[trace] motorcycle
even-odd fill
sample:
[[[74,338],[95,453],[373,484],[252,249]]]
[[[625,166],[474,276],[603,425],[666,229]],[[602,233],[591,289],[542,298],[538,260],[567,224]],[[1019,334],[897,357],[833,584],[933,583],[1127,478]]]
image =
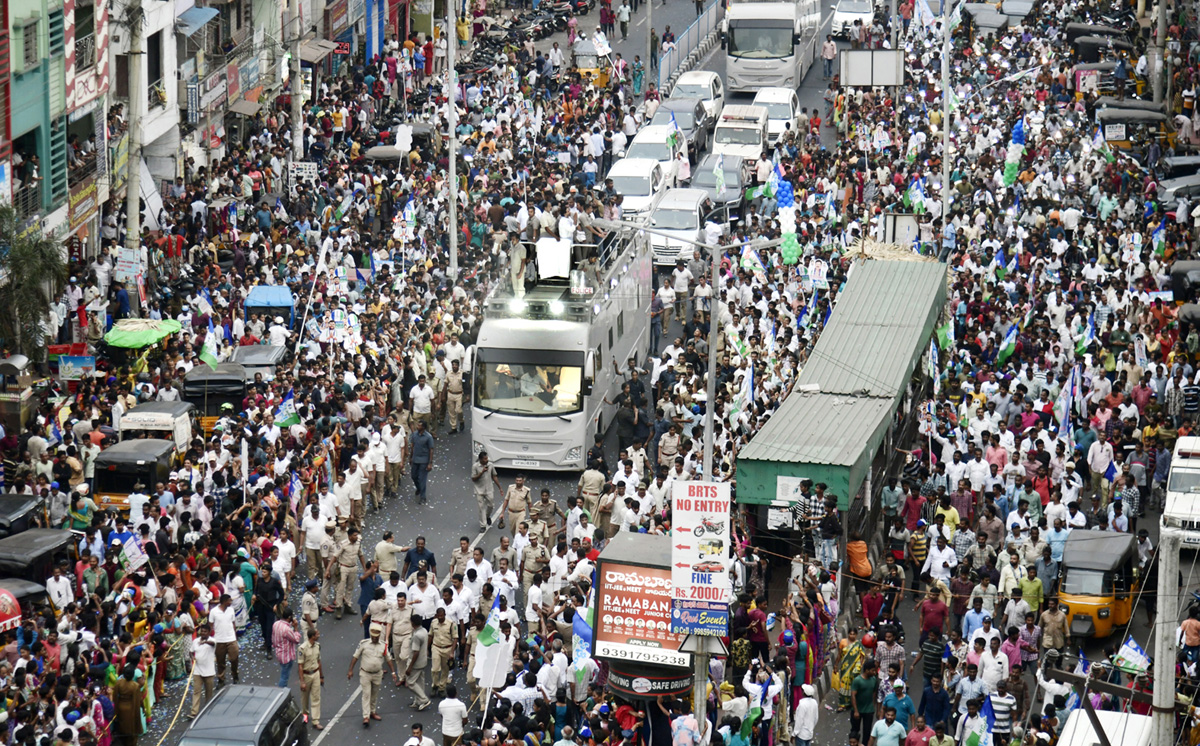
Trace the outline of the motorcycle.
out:
[[[694,535],[698,538],[703,537],[706,532],[715,534],[724,532],[726,525],[724,521],[718,521],[706,516],[702,518],[700,524],[696,526],[693,530]]]

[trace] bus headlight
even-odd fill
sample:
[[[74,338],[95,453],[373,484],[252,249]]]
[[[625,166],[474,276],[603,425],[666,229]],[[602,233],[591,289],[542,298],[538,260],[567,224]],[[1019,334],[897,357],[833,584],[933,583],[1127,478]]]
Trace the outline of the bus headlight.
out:
[[[477,441],[472,441],[472,455],[474,460],[478,460],[478,456],[484,449],[483,444]]]
[[[582,446],[576,446],[568,450],[565,457],[566,461],[573,462],[581,460],[582,456]]]
[[[1103,607],[1098,610],[1098,618],[1103,619],[1109,618],[1111,611],[1111,609],[1107,607]]]
[[[557,315],[561,315],[564,311],[564,305],[561,301],[556,300],[549,302],[549,309],[552,314]]]
[[[517,314],[523,314],[526,310],[527,305],[525,301],[521,299],[513,299],[508,303],[510,312]]]

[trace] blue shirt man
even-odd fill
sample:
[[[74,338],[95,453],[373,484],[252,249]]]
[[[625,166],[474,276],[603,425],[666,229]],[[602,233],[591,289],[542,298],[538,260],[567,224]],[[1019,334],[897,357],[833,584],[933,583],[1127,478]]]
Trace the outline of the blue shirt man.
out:
[[[982,607],[982,598],[975,598],[974,607],[966,612],[963,617],[962,626],[962,640],[971,640],[974,632],[982,627],[984,617],[990,616]]]

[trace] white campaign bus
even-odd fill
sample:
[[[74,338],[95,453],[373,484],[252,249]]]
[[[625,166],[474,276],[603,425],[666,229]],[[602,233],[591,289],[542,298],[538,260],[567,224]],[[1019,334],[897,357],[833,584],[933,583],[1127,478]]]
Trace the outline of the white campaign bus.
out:
[[[472,386],[472,458],[484,449],[497,467],[539,470],[582,470],[595,435],[611,425],[616,407],[603,401],[614,401],[623,381],[614,369],[613,360],[623,366],[630,357],[642,358],[648,343],[648,309],[651,298],[651,253],[647,238],[613,233],[598,245],[584,246],[545,238],[526,248],[538,268],[538,281],[518,297],[507,285],[499,287],[485,300],[483,319],[473,351]],[[573,256],[565,262],[552,259],[563,252]],[[599,257],[594,264],[587,261],[589,253]]]
[[[798,0],[791,2],[734,0],[727,8],[721,38],[727,53],[725,80],[728,90],[734,92],[751,92],[764,87],[798,88],[817,57],[820,20],[820,7],[817,0]]]

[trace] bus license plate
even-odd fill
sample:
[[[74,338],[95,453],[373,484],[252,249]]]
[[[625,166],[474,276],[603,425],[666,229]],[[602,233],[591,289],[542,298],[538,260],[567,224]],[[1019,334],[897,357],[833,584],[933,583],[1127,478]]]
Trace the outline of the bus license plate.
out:
[[[512,459],[512,465],[515,467],[536,468],[540,468],[540,461],[536,460],[522,459]]]

